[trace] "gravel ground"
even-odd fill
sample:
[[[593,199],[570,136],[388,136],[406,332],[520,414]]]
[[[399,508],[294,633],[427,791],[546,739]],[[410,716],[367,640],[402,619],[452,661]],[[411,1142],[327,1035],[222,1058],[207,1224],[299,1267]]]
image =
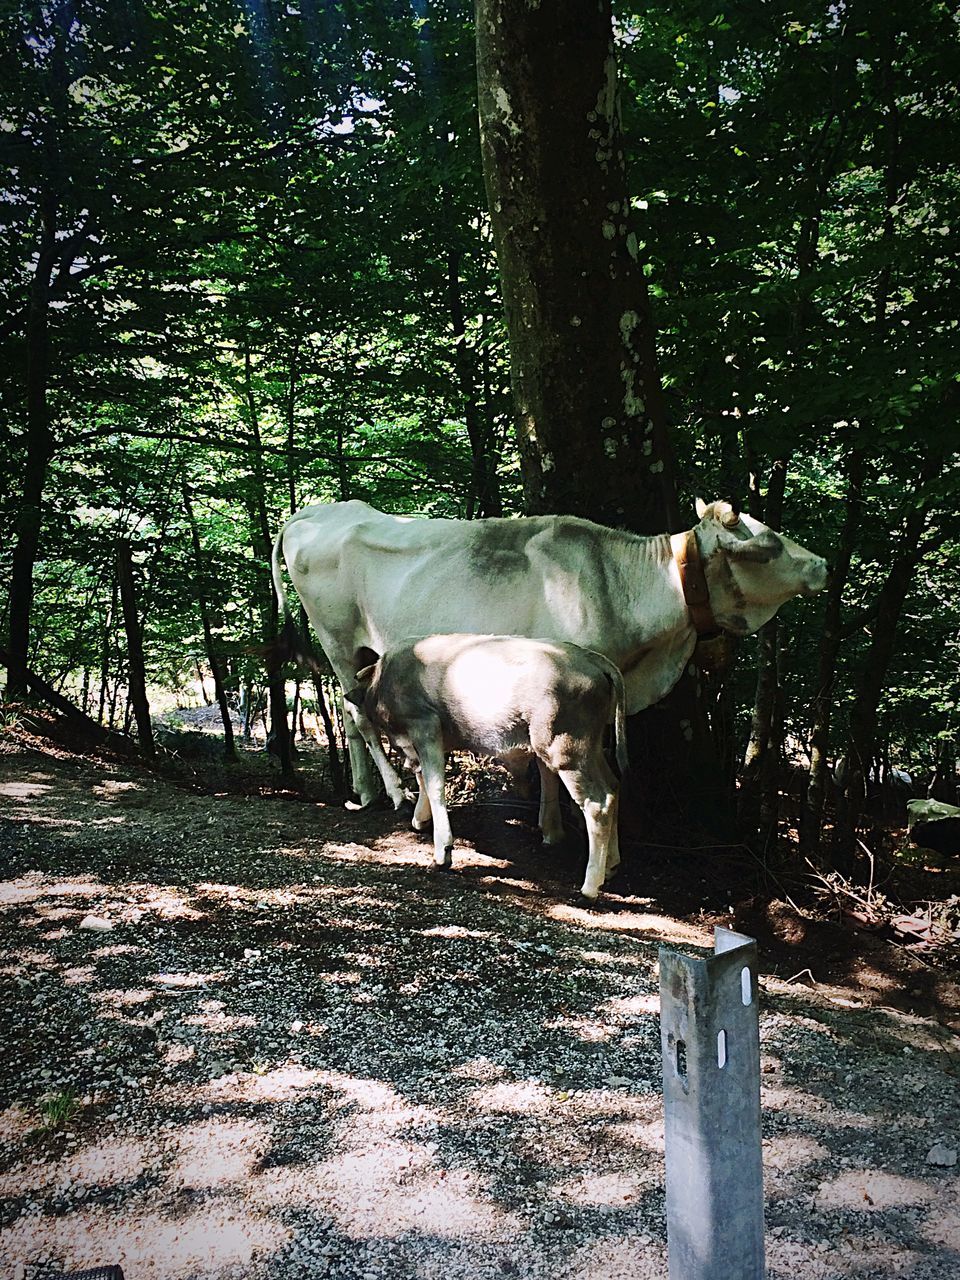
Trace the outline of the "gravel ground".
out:
[[[203,796],[114,765],[18,752],[0,755],[0,852],[9,871],[0,902],[4,1052],[0,1058],[0,1272],[35,1277],[120,1261],[128,1280],[333,1277],[406,1280],[524,1277],[534,1280],[651,1280],[666,1273],[656,947],[710,945],[707,934],[650,899],[609,895],[595,912],[572,905],[575,869],[540,852],[519,808],[454,813],[463,840],[457,875],[435,878],[426,873],[427,848],[387,816],[255,796]],[[957,1040],[934,1020],[861,1005],[856,989],[805,989],[768,975],[761,983],[768,1252],[770,1280],[897,1276],[931,1280],[960,1275],[959,1170],[927,1161],[936,1146],[946,1161],[960,1144]]]

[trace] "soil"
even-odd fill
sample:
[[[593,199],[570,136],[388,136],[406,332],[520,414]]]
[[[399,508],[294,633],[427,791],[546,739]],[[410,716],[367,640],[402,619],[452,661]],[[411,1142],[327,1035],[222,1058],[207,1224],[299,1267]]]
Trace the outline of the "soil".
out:
[[[79,754],[50,728],[0,734],[0,851],[7,869],[0,908],[3,1047],[0,1063],[0,1271],[34,1278],[119,1262],[128,1280],[258,1280],[323,1276],[415,1280],[521,1277],[609,1280],[667,1277],[657,948],[710,949],[713,924],[728,924],[760,940],[761,1034],[768,1273],[772,1280],[899,1276],[922,1280],[960,1275],[960,1076],[958,986],[942,952],[912,948],[847,918],[823,919],[743,853],[630,848],[624,873],[593,909],[576,901],[584,857],[576,832],[561,851],[543,851],[530,820],[536,813],[471,775],[458,779],[455,872],[431,876],[427,846],[390,811],[349,812],[308,787],[307,800],[275,786],[266,763],[151,774],[129,759]]]

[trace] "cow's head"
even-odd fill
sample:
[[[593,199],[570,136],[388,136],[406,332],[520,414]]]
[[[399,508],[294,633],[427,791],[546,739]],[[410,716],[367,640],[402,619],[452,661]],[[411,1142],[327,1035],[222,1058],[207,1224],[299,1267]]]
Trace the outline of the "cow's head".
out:
[[[711,606],[718,623],[724,630],[737,634],[751,634],[772,617],[783,603],[797,595],[812,595],[822,590],[827,583],[827,567],[824,559],[751,517],[738,512],[727,502],[704,503],[697,499],[697,513],[700,519],[696,532],[704,564]]]
[[[344,698],[363,712],[366,708],[368,696],[379,673],[380,661],[379,655],[371,649],[364,647],[357,650],[355,657],[355,665],[360,666],[356,673],[355,677],[357,684],[349,690],[344,690]]]

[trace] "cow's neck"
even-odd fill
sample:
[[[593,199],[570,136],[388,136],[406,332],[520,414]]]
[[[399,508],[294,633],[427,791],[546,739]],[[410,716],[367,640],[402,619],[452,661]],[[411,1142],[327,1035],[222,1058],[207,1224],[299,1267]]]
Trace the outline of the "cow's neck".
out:
[[[632,624],[624,628],[622,650],[614,658],[624,675],[629,714],[651,705],[666,695],[678,681],[695,647],[697,635],[684,594],[680,570],[673,552],[670,534],[631,539],[630,553],[622,562],[624,601],[629,603]]]

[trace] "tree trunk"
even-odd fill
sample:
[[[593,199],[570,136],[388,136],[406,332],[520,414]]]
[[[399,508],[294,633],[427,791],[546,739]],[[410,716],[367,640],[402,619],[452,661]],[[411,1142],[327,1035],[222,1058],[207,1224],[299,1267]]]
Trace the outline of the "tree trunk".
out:
[[[207,576],[201,542],[187,483],[185,477],[182,482],[182,492],[185,512],[190,530],[196,579],[196,595],[201,619],[205,648],[213,679],[216,699],[224,731],[224,756],[229,761],[237,760],[232,721],[224,680],[223,668],[215,646],[206,598],[206,586]]]
[[[23,488],[15,523],[9,596],[8,697],[17,698],[27,692],[27,668],[30,638],[30,619],[34,590],[33,576],[42,525],[42,497],[53,446],[49,418],[48,391],[50,359],[49,292],[56,255],[56,206],[51,197],[42,202],[43,235],[30,293],[26,325],[26,454],[23,471]]]
[[[502,511],[491,440],[477,401],[475,361],[467,343],[465,318],[460,281],[460,254],[451,249],[447,256],[448,295],[451,323],[454,339],[454,362],[462,409],[471,449],[471,483],[467,513],[468,519],[478,516],[501,515]]]
[[[121,538],[117,544],[117,575],[127,643],[129,697],[136,721],[140,748],[143,754],[152,757],[155,751],[147,693],[141,628],[138,616],[131,547],[129,540]]]
[[[114,570],[111,586],[111,600],[104,621],[103,639],[101,649],[99,706],[98,713],[98,721],[103,724],[108,693],[110,668],[110,637],[117,606],[117,578]]]
[[[263,452],[257,407],[252,382],[252,367],[249,345],[244,341],[244,389],[250,429],[254,447],[252,453],[251,496],[249,506],[252,545],[261,573],[263,603],[261,613],[263,643],[270,643],[276,636],[279,624],[278,605],[273,589],[270,568],[272,540],[266,501],[266,485],[263,464]],[[279,758],[282,776],[289,781],[295,777],[290,729],[286,704],[286,688],[283,671],[277,671],[268,676],[270,718],[269,749]]]
[[[869,768],[876,749],[877,714],[894,648],[897,627],[907,595],[914,581],[917,567],[923,553],[921,539],[929,511],[929,506],[917,503],[908,510],[899,547],[879,594],[869,649],[859,672],[850,719],[846,775],[839,800],[835,839],[834,862],[838,869],[850,871],[855,860],[856,833],[866,797]],[[929,454],[921,470],[918,487],[921,491],[935,479],[942,467],[942,458]]]
[[[616,62],[609,0],[587,7],[578,0],[531,6],[524,0],[476,0],[479,108],[483,167],[509,336],[512,388],[527,513],[570,513],[644,534],[681,530],[647,287],[630,214],[621,138]],[[716,834],[732,834],[732,797],[722,778],[694,670],[657,707],[630,719],[629,741],[634,777],[657,802],[645,805],[647,825],[662,814],[664,797],[673,796],[679,810]],[[623,792],[622,826],[638,827],[637,797]]]
[[[775,615],[759,632],[757,681],[749,737],[745,752],[738,802],[738,816],[743,837],[765,849],[776,832],[779,792],[779,764],[782,753],[782,716],[777,714],[780,703],[780,633],[778,619]],[[789,457],[782,457],[772,463],[762,510],[757,516],[772,528],[781,529]]]
[[[843,522],[826,596],[817,670],[812,700],[809,779],[800,819],[800,851],[808,858],[819,862],[824,807],[829,774],[830,730],[838,659],[844,636],[841,627],[842,597],[849,576],[853,552],[859,534],[866,466],[862,449],[855,441],[847,455],[847,490]]]
[[[630,215],[621,138],[616,62],[609,0],[588,7],[578,0],[531,6],[524,0],[476,0],[480,126],[484,174],[508,328],[515,413],[528,513],[572,513],[646,534],[680,530],[663,399],[657,368],[648,295]]]

